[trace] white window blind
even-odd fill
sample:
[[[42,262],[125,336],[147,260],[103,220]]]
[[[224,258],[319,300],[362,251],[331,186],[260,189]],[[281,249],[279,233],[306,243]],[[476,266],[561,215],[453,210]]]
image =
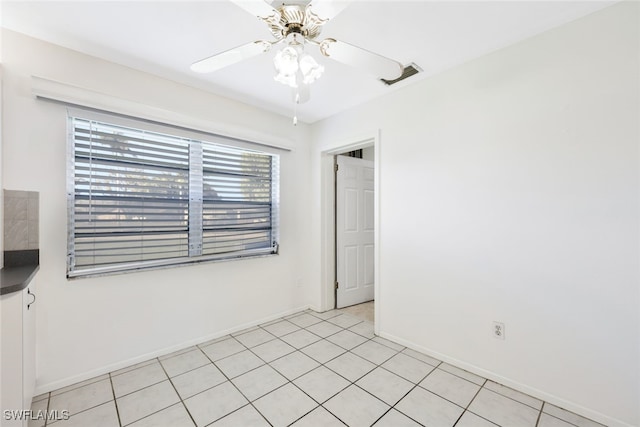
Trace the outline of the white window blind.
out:
[[[69,235],[68,276],[73,277],[211,260],[277,253],[278,156],[266,153],[231,147],[204,141],[77,117],[70,117],[70,155],[72,162],[69,186]]]
[[[230,151],[206,144],[203,148],[203,216],[202,254],[215,254],[251,248],[260,248],[271,245],[273,227],[272,220],[272,158],[257,153]]]

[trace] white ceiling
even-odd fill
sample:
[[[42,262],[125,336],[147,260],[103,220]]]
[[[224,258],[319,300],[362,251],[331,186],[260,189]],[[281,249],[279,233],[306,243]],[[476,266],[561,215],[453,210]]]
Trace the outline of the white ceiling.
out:
[[[189,67],[195,61],[254,40],[271,39],[267,26],[228,0],[204,1],[2,1],[2,26],[85,53],[199,88],[287,116],[294,112],[289,88],[273,80],[273,51],[207,75],[193,73]],[[612,4],[616,1],[392,1],[356,0],[325,26],[320,38],[332,37],[392,58],[404,64],[415,63],[425,71],[389,88],[373,76],[323,57],[315,49],[309,50],[326,68],[325,73],[312,87],[311,100],[298,108],[300,121],[311,123],[495,50],[578,18]]]

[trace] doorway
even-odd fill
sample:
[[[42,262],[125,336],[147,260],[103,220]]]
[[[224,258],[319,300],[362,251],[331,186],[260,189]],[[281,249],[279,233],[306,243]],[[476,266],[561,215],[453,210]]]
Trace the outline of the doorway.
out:
[[[375,277],[374,261],[375,257],[374,233],[375,231],[374,216],[374,150],[373,146],[335,155],[335,261],[336,271],[335,308],[342,308],[373,301]]]
[[[376,129],[344,138],[328,140],[320,143],[321,147],[318,166],[320,171],[320,250],[319,254],[320,268],[320,279],[319,312],[336,308],[336,267],[335,212],[335,155],[363,148],[363,157],[367,156],[367,147],[373,156],[374,166],[374,301],[374,332],[378,334],[381,323],[380,297],[384,284],[380,279],[380,247],[379,243],[380,229],[380,201],[382,196],[380,191],[381,159],[381,145],[380,130]]]

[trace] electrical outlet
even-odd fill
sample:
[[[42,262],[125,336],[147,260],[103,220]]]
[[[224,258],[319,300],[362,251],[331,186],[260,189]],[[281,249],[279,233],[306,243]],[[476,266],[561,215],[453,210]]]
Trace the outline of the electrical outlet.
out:
[[[498,339],[504,340],[505,338],[505,327],[504,323],[495,321],[493,323],[493,327],[492,332],[494,337]]]

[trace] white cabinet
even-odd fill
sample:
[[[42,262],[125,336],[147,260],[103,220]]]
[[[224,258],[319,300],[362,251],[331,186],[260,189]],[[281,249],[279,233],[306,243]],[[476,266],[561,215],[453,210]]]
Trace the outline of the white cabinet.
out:
[[[2,354],[0,372],[1,401],[0,427],[28,426],[28,420],[6,419],[5,410],[17,411],[30,409],[35,387],[35,322],[35,280],[32,280],[27,288],[23,290],[0,296],[1,312],[1,329],[0,333]]]
[[[36,323],[35,294],[35,281],[32,281],[25,294],[23,290],[23,386],[23,408],[30,409],[35,390],[36,380]]]

